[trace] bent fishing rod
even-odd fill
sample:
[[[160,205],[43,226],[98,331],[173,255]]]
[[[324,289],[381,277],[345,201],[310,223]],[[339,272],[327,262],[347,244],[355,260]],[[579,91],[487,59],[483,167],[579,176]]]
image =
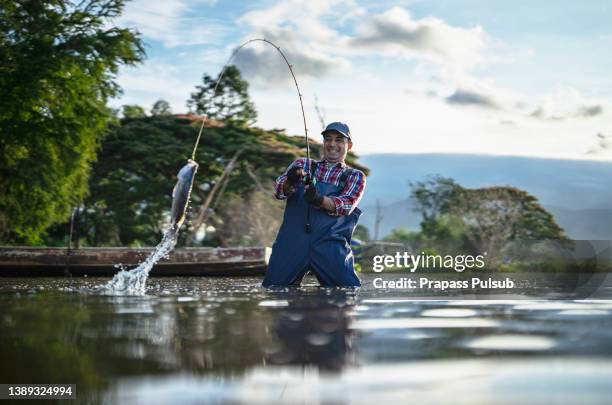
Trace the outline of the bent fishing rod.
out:
[[[312,173],[312,167],[310,157],[310,153],[308,132],[305,115],[302,96],[296,77],[293,70],[293,65],[290,64],[286,56],[278,46],[272,42],[264,38],[255,38],[246,41],[236,48],[226,62],[218,78],[212,93],[213,98],[216,96],[218,87],[227,69],[238,52],[248,45],[255,42],[263,42],[268,44],[275,48],[282,57],[288,68],[294,82],[299,98],[303,121],[306,144],[307,164],[306,177],[304,180],[305,184],[310,184],[314,187],[314,173]],[[195,156],[204,127],[208,116],[204,115],[194,147],[191,159],[195,161]],[[308,206],[306,218],[305,232],[310,233],[311,231],[310,216],[310,206]]]

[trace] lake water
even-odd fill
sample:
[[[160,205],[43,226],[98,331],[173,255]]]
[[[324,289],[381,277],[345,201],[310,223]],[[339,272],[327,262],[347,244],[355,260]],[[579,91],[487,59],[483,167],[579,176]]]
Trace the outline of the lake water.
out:
[[[78,403],[174,404],[205,403],[370,403],[374,401],[428,403],[504,404],[509,403],[612,403],[612,282],[609,278],[592,285],[580,299],[556,299],[554,286],[529,282],[507,294],[483,295],[466,292],[461,296],[428,291],[376,289],[372,284],[377,275],[364,275],[361,291],[318,288],[314,279],[308,279],[304,287],[270,291],[260,288],[261,278],[150,278],[143,297],[114,297],[92,293],[109,278],[42,278],[32,279],[0,278],[0,383],[76,383]]]

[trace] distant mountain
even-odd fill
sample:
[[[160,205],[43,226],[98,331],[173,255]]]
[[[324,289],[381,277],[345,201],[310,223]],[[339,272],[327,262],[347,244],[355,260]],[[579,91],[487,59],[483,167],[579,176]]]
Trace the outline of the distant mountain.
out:
[[[373,154],[362,156],[359,161],[371,169],[365,194],[360,204],[364,212],[360,223],[367,225],[373,235],[376,200],[381,202],[384,218],[381,224],[381,237],[387,234],[395,227],[402,226],[415,230],[419,228],[420,216],[412,210],[412,204],[408,199],[409,183],[424,179],[427,175],[436,174],[452,178],[462,186],[472,188],[500,185],[508,185],[525,190],[538,198],[542,204],[555,216],[558,222],[573,239],[612,239],[612,163],[589,161],[477,155],[443,154]]]
[[[557,222],[568,234],[571,238],[579,240],[612,240],[612,209],[595,209],[573,210],[559,207],[547,206],[543,206],[554,215]]]
[[[393,202],[385,205],[381,201],[381,209],[383,217],[380,225],[379,234],[379,239],[390,233],[394,228],[403,227],[414,231],[419,230],[421,218],[419,213],[413,211],[413,203],[408,199]],[[368,227],[372,238],[375,238],[375,229],[376,205],[370,205],[368,206],[362,206],[363,214],[359,223]]]

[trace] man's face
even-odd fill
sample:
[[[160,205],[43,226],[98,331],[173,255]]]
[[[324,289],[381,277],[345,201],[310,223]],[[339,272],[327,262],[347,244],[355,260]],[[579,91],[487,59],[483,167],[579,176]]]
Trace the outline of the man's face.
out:
[[[323,149],[324,154],[324,158],[331,163],[336,163],[344,161],[347,153],[352,147],[352,142],[339,133],[333,131],[329,131],[323,135],[324,142]]]

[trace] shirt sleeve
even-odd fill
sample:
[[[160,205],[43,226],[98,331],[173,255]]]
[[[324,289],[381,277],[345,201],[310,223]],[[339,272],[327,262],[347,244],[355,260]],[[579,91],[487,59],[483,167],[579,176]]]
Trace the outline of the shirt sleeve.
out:
[[[275,190],[274,194],[276,198],[280,200],[284,200],[289,197],[283,193],[283,188],[285,183],[287,179],[287,174],[290,169],[294,167],[299,167],[304,168],[305,164],[305,158],[300,158],[291,163],[287,168],[283,174],[276,179],[275,184]]]
[[[363,172],[352,168],[351,173],[347,178],[345,185],[339,196],[331,197],[336,208],[335,215],[342,216],[350,215],[357,206],[362,197],[366,182],[366,178]]]

